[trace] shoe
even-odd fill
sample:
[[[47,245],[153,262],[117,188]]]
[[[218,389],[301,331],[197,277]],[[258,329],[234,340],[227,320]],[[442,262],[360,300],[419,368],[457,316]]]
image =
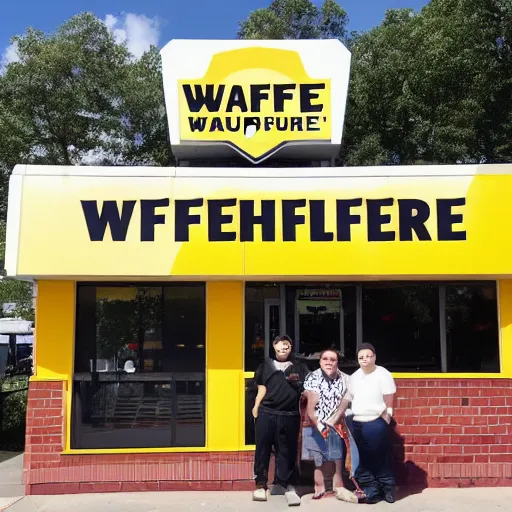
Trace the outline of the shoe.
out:
[[[388,503],[395,503],[395,497],[393,492],[391,491],[386,491],[384,494],[384,500]]]
[[[252,497],[253,501],[258,501],[262,502],[267,501],[267,493],[266,489],[262,488],[261,488],[254,490]]]
[[[270,495],[273,496],[281,496],[285,495],[286,491],[286,490],[283,486],[279,484],[276,484],[272,486],[270,490]]]
[[[333,488],[334,493],[336,498],[339,500],[344,501],[350,503],[358,503],[359,501],[356,495],[347,489],[343,487],[339,487],[337,488]]]
[[[285,495],[285,498],[287,502],[288,506],[300,506],[301,502],[301,499],[297,493],[294,487],[289,485],[287,488]]]
[[[367,495],[366,499],[366,503],[369,504],[375,504],[381,501],[382,499],[383,498],[379,495],[371,495],[368,497]]]

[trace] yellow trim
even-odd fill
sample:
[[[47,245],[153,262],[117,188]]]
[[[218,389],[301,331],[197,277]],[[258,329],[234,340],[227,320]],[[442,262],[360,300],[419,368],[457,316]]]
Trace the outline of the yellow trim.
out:
[[[208,282],[206,286],[206,307],[207,311],[206,326],[206,338],[207,369],[206,384],[207,388],[206,445],[210,451],[237,451],[244,443],[244,424],[241,420],[240,415],[229,413],[243,402],[240,386],[240,375],[243,370],[243,361],[244,291],[243,282],[234,282]]]
[[[206,447],[169,447],[167,448],[135,448],[131,449],[127,448],[111,449],[67,449],[61,452],[62,455],[86,455],[103,454],[142,453],[178,453],[207,452],[212,451]],[[232,450],[226,449],[222,451],[238,451],[234,449]]]

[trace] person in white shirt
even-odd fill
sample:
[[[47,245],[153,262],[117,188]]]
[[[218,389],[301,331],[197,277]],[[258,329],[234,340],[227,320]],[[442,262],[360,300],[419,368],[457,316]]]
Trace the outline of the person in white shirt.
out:
[[[392,469],[390,432],[390,424],[393,413],[393,403],[396,387],[394,380],[390,372],[381,366],[376,365],[376,354],[375,349],[371,344],[363,343],[358,352],[358,360],[360,367],[355,373],[350,376],[348,390],[343,399],[334,421],[338,421],[347,409],[350,403],[353,414],[352,431],[359,453],[359,463],[355,477],[365,494],[367,503],[377,503],[383,499],[390,504],[395,501],[394,495],[395,481]]]

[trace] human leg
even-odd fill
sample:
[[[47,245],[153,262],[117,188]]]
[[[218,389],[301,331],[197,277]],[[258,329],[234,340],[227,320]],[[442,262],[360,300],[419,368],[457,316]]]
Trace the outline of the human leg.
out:
[[[255,429],[256,439],[256,444],[254,466],[254,470],[256,486],[256,490],[253,495],[253,499],[260,501],[266,500],[266,493],[268,482],[268,474],[271,452],[277,425],[277,418],[273,415],[260,412],[256,421]]]

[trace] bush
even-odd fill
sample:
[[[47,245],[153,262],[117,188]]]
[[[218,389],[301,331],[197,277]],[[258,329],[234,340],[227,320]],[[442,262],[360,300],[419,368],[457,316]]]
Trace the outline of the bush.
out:
[[[5,378],[0,380],[0,449],[16,451],[24,449],[25,439],[26,417],[26,412],[28,392],[28,377],[14,377],[12,378]]]

